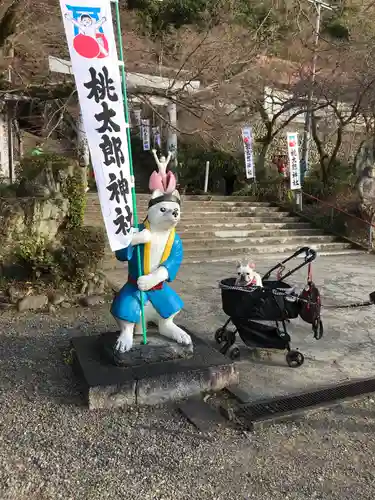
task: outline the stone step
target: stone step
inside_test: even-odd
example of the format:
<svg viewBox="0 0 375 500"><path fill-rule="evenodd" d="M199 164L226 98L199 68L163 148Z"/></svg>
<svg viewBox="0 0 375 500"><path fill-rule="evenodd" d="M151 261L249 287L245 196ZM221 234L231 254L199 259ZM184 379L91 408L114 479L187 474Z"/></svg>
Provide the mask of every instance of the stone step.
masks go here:
<svg viewBox="0 0 375 500"><path fill-rule="evenodd" d="M298 246L311 246L315 244L328 243L336 241L338 240L335 236L327 235L296 235L294 234L290 236L277 236L259 237L255 235L251 238L240 238L236 237L232 238L207 238L201 239L185 238L183 239L184 251L192 249L207 247L215 249L225 247L231 247L234 252L236 248L251 247L261 245L265 245L284 246L284 244Z"/></svg>
<svg viewBox="0 0 375 500"><path fill-rule="evenodd" d="M258 253L251 248L246 248L241 251L237 249L224 252L209 253L204 251L198 252L185 252L183 265L219 262L234 262L245 257L243 256L254 258L254 254L257 263L264 258L268 261L273 261L278 262L294 253L301 246L285 245L278 248L273 247L258 247ZM359 255L365 251L338 244L331 244L330 246L324 245L317 249L317 245L311 245L317 252L319 256ZM120 276L124 276L124 281L127 273L127 263L123 263L116 260L114 254L110 254L106 259L103 266L103 271L111 271L115 270Z"/></svg>
<svg viewBox="0 0 375 500"><path fill-rule="evenodd" d="M203 231L205 227L218 225L223 227L234 226L238 227L238 224L244 224L259 223L263 224L299 222L300 218L291 216L285 212L284 214L275 216L275 213L270 216L264 216L252 215L237 217L209 217L205 218L201 217L193 217L185 216L178 225L178 228L189 226L201 227Z"/></svg>
<svg viewBox="0 0 375 500"><path fill-rule="evenodd" d="M195 202L235 202L258 203L269 203L267 202L259 202L247 196L226 196L196 195L182 195L181 198L182 202L192 201ZM137 201L148 202L152 194L145 193L141 193L137 195ZM98 196L97 193L89 193L87 196L87 201L89 202L98 200Z"/></svg>
<svg viewBox="0 0 375 500"><path fill-rule="evenodd" d="M270 224L290 225L292 223L298 223L300 219L297 217L289 216L289 214L284 214L282 217L278 216L267 217L247 216L249 217L226 218L225 221L220 217L209 217L202 219L200 216L199 219L195 217L185 217L178 225L178 230L181 231L191 228L200 229L204 232L209 228L220 227L236 228L251 225L258 224L260 228L265 228ZM103 222L101 217L97 216L98 217L85 217L84 224L92 226L103 226ZM139 218L139 222L143 222L144 218L140 216Z"/></svg>
<svg viewBox="0 0 375 500"><path fill-rule="evenodd" d="M287 254L295 252L301 245L293 243L286 243L288 244L268 245L264 244L252 246L246 245L239 245L233 248L233 245L218 247L201 246L193 249L184 249L184 255L186 259L190 259L200 257L229 257L234 254L239 255L249 255L285 253ZM351 247L350 243L339 242L335 243L315 243L310 245L315 251L334 251L346 249Z"/></svg>
<svg viewBox="0 0 375 500"><path fill-rule="evenodd" d="M240 209L233 211L221 210L223 211L207 210L201 210L197 212L183 212L181 220L195 218L201 219L205 218L209 219L216 218L221 219L226 218L249 217L255 216L260 217L266 217L271 216L275 218L289 217L289 213L269 208L264 208L260 209L245 209L247 210ZM87 212L86 217L89 219L95 218L101 216L100 212L94 211L96 212ZM146 216L146 211L141 211L141 209L138 213L138 218Z"/></svg>
<svg viewBox="0 0 375 500"><path fill-rule="evenodd" d="M208 216L227 217L234 217L259 214L264 216L271 215L279 216L279 214L288 214L288 212L282 211L276 207L234 207L236 208L226 207L217 208L215 207L208 207L204 208L199 206L194 209L188 210L182 208L181 215L181 221L185 218L200 217L207 213ZM87 206L85 213L85 217L102 217L102 213L99 207L91 208ZM147 208L142 208L137 210L138 219L147 215Z"/></svg>
<svg viewBox="0 0 375 500"><path fill-rule="evenodd" d="M330 235L321 235L321 231L318 229L312 228L306 223L291 224L299 229L280 229L268 230L258 229L252 230L232 229L221 231L217 231L193 232L189 230L183 231L178 230L178 234L182 239L184 243L191 241L197 242L201 241L205 244L206 240L212 241L223 242L249 239L249 241L259 240L261 238L271 237L281 239L289 237L306 240L310 237L321 238L336 238ZM112 253L111 252L108 245L108 253ZM260 225L258 226L261 228L264 226Z"/></svg>
<svg viewBox="0 0 375 500"><path fill-rule="evenodd" d="M254 238L271 236L278 237L290 236L297 235L295 236L321 235L321 230L312 228L307 224L305 229L303 225L301 229L297 223L295 229L280 229L276 228L272 229L263 229L263 225L259 225L259 229L246 230L240 229L227 229L207 230L203 233L198 231L194 232L193 228L181 231L179 226L177 232L184 241L186 238L197 239L219 239L223 240L237 238L241 238L254 237Z"/></svg>
<svg viewBox="0 0 375 500"><path fill-rule="evenodd" d="M184 204L185 202L208 203L221 203L225 202L232 203L239 203L239 202L255 204L269 204L269 202L260 202L249 197L245 196L212 196L182 195L181 200ZM88 205L92 202L97 202L99 205L99 199L97 193L89 193L86 199ZM137 194L137 202L146 203L150 200L151 194Z"/></svg>
<svg viewBox="0 0 375 500"><path fill-rule="evenodd" d="M291 229L296 229L311 228L311 224L307 222L301 222L298 218L289 217L287 221L265 222L257 222L252 220L251 222L234 221L217 223L208 222L204 223L199 223L195 221L187 224L182 221L177 227L178 234L189 231L197 231L205 238L206 231L229 230L264 230Z"/></svg>
<svg viewBox="0 0 375 500"><path fill-rule="evenodd" d="M289 237L264 237L222 239L199 239L183 238L184 256L188 255L188 252L198 250L205 254L206 250L210 253L230 248L234 253L239 249L242 254L244 248L263 247L272 247L274 251L278 248L282 248L286 246L296 248L308 245L313 248L316 245L329 244L334 242L338 239L334 236L329 235L317 236L299 236L293 235ZM113 253L107 245L106 252L106 257L110 257ZM338 244L343 245L340 241Z"/></svg>
<svg viewBox="0 0 375 500"><path fill-rule="evenodd" d="M261 208L271 208L274 210L279 210L278 207L266 202L232 202L224 201L226 202L218 201L211 202L205 201L201 202L193 201L183 201L182 205L183 211L190 210L195 211L199 210L203 207L204 208L210 207L216 210L220 210L224 207L228 210L239 208L245 209L249 207L254 209ZM96 200L87 200L86 207L90 209L96 209L100 210L100 204L98 199ZM148 206L148 201L144 200L140 201L138 199L137 204L137 210L146 210Z"/></svg>
<svg viewBox="0 0 375 500"><path fill-rule="evenodd" d="M182 237L184 245L184 263L223 262L236 260L244 256L257 256L258 261L263 257L278 260L291 254L302 246L309 245L321 255L341 255L362 253L362 251L351 247L350 243L337 241L335 236L325 234L322 230L312 227L309 223L289 214L267 202L255 202L245 197L230 197L188 196L183 198L182 219L177 228L178 234ZM104 227L97 195L89 195L84 223ZM124 264L117 261L108 246L106 252L104 270L112 269L124 273ZM146 214L149 194L137 196L139 222L143 221Z"/></svg>
<svg viewBox="0 0 375 500"><path fill-rule="evenodd" d="M227 206L217 210L209 207L207 209L199 208L195 210L182 211L182 220L186 218L198 218L206 217L204 218L243 217L256 215L259 216L267 216L271 215L274 217L278 217L289 216L289 213L281 211L276 207L267 207L257 208L253 207L245 208L239 208L227 209ZM100 209L91 210L86 207L85 217L90 219L102 216ZM144 218L147 213L147 209L141 209L137 211L138 218Z"/></svg>
<svg viewBox="0 0 375 500"><path fill-rule="evenodd" d="M189 257L184 259L184 265L197 264L211 263L220 262L235 262L243 258L243 254L237 255L235 252L230 255L225 255L220 257L214 256L208 256ZM346 249L326 250L318 251L318 256L335 256L358 255L363 255L364 251L352 248L348 248ZM267 259L267 261L278 262L283 259L291 255L292 252L286 251L287 252L275 253L268 253L263 256L259 255L256 258L257 264L263 257ZM114 263L114 268L109 269L118 269L117 265L118 264Z"/></svg>

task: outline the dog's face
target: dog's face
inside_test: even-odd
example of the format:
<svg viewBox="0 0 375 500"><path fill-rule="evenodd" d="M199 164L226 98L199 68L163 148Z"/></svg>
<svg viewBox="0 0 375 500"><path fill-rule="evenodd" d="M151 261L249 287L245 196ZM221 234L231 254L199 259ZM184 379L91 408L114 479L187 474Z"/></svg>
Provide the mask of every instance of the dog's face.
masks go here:
<svg viewBox="0 0 375 500"><path fill-rule="evenodd" d="M255 265L252 263L245 263L237 262L236 268L237 272L237 275L236 284L240 286L246 286L253 281L254 275L254 271Z"/></svg>
<svg viewBox="0 0 375 500"><path fill-rule="evenodd" d="M155 229L163 231L171 229L177 225L180 219L181 215L181 209L179 204L174 202L168 201L162 201L154 205L148 209L148 219L152 227L156 228ZM160 196L161 192L155 191L152 196L152 198ZM179 198L179 195L177 191L171 193Z"/></svg>

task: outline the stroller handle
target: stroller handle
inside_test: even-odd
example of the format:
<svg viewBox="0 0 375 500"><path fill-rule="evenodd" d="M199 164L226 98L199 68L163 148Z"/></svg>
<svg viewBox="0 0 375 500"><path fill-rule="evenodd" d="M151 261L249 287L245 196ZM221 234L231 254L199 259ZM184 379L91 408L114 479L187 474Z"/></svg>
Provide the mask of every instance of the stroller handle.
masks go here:
<svg viewBox="0 0 375 500"><path fill-rule="evenodd" d="M292 274L298 270L316 259L316 251L309 247L302 247L296 251L296 252L279 263L272 268L263 276L262 280L266 280L271 276L272 272L280 268L284 268L284 264L302 254L305 254L305 257L302 263L286 273L286 274L279 278L279 281L288 277Z"/></svg>

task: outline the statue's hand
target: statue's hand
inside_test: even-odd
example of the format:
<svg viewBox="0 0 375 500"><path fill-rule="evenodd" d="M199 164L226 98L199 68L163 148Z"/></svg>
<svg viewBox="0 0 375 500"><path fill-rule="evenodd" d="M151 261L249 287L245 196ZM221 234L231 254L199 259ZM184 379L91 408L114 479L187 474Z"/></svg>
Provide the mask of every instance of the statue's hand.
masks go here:
<svg viewBox="0 0 375 500"><path fill-rule="evenodd" d="M155 280L151 273L150 275L145 275L138 278L137 283L139 290L143 291L147 291L156 286Z"/></svg>
<svg viewBox="0 0 375 500"><path fill-rule="evenodd" d="M141 244L149 243L151 240L151 232L147 229L145 229L141 231L133 234L132 241L132 245L135 246Z"/></svg>
<svg viewBox="0 0 375 500"><path fill-rule="evenodd" d="M152 153L155 154L156 154L157 150L156 152L156 149L152 149Z"/></svg>
<svg viewBox="0 0 375 500"><path fill-rule="evenodd" d="M137 283L139 290L144 291L148 291L168 279L168 272L165 267L161 266L152 273L142 276L138 278Z"/></svg>

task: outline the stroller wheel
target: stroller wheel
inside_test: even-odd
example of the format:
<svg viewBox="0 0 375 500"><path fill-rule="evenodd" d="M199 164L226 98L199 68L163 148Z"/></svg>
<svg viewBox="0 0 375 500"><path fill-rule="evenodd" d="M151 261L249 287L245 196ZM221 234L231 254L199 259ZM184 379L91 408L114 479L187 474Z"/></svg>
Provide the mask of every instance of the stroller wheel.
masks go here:
<svg viewBox="0 0 375 500"><path fill-rule="evenodd" d="M226 342L228 337L227 335L227 331L225 328L221 327L215 333L215 340L217 344L221 344L223 341Z"/></svg>
<svg viewBox="0 0 375 500"><path fill-rule="evenodd" d="M236 347L233 346L228 349L227 354L230 359L235 360L239 359L240 355L240 349L237 347Z"/></svg>
<svg viewBox="0 0 375 500"><path fill-rule="evenodd" d="M302 366L304 362L304 358L303 354L298 351L292 350L286 354L286 359L288 366L294 368Z"/></svg>

